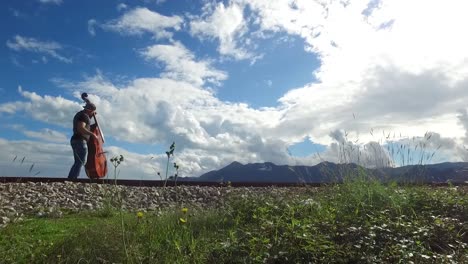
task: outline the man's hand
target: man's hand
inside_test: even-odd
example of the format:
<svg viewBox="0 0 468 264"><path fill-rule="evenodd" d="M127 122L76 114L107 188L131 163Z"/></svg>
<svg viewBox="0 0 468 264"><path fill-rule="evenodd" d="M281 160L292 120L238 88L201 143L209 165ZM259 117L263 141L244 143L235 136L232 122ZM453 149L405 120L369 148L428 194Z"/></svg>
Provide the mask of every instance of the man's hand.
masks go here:
<svg viewBox="0 0 468 264"><path fill-rule="evenodd" d="M77 128L79 133L85 136L87 135L96 139L97 139L97 136L91 131L86 128L86 124L83 122L78 122L78 128Z"/></svg>

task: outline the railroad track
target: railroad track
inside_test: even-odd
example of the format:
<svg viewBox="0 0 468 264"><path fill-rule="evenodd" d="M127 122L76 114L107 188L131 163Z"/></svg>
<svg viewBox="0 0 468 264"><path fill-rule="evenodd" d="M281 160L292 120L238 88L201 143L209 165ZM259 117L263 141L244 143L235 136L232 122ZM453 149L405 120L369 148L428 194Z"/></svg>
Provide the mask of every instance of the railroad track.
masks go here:
<svg viewBox="0 0 468 264"><path fill-rule="evenodd" d="M163 187L165 182L164 180L140 180L118 179L117 180L111 179L95 179L83 178L71 180L66 178L38 177L0 177L0 183L43 182L41 183L64 182L96 183L99 184L114 184L128 186L138 186L159 187ZM304 186L305 185L314 187L324 186L320 183L280 183L254 182L234 182L230 183L226 182L215 182L193 181L186 181L180 180L176 181L168 180L165 186L178 186L182 185L189 186L217 186L221 187L230 185L232 187L266 187L270 186L283 187Z"/></svg>
<svg viewBox="0 0 468 264"><path fill-rule="evenodd" d="M0 183L18 183L33 182L37 183L40 182L44 183L61 182L97 183L98 184L112 184L130 186L164 187L165 180L136 180L122 179L118 180L110 179L93 179L85 178L70 180L66 178L40 177L0 177ZM272 186L279 187L295 187L299 186L320 187L328 185L331 183L293 183L287 182L279 183L257 182L214 182L192 181L185 181L181 180L176 181L168 180L165 186L182 186L180 185L189 186L213 186L224 187L228 186L235 187L268 187ZM429 182L427 183L408 183L412 185L424 185L437 187L438 186L449 186L449 183L435 183ZM464 182L460 183L456 183L450 184L456 186L468 186L468 182Z"/></svg>

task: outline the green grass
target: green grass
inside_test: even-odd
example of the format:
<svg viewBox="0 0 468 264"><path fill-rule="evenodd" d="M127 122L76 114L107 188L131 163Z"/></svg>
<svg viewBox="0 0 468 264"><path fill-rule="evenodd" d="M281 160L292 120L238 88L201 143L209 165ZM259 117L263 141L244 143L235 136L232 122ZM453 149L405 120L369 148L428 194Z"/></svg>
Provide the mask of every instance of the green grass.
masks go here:
<svg viewBox="0 0 468 264"><path fill-rule="evenodd" d="M342 184L321 188L318 192L314 190L278 195L273 191L263 197L231 196L226 202L226 206L217 210L180 212L180 208L157 215L146 213L139 219L135 213L111 214L107 217L99 217L99 212L91 214L69 215L59 219L42 219L32 218L22 223L13 224L0 231L0 245L1 263L314 263L411 263L468 263L468 194L460 188L401 187L394 185L383 185L362 176Z"/></svg>
<svg viewBox="0 0 468 264"><path fill-rule="evenodd" d="M450 188L437 189L426 187L410 187L384 186L376 182L357 180L325 189L319 194L306 200L301 197L290 199L271 197L262 201L236 199L230 213L239 229L234 238L227 241L229 246L219 249L219 255L225 262L229 262L229 256L238 256L238 264L244 261L259 263L309 263L407 263L411 260L415 263L448 263L453 260L457 263L466 263L468 259L468 199L467 194Z"/></svg>
<svg viewBox="0 0 468 264"><path fill-rule="evenodd" d="M60 219L32 218L21 223L13 224L0 231L0 254L3 256L0 263L107 263L206 263L206 257L211 245L220 235L219 231L224 229L224 223L219 221L218 214L214 210L195 214L179 212L168 212L159 216L144 213L140 219L136 214L125 213L121 216L115 213L108 217L99 217L100 213L69 215ZM182 223L180 218L184 219L187 223ZM123 219L124 228L120 225Z"/></svg>
<svg viewBox="0 0 468 264"><path fill-rule="evenodd" d="M31 260L43 257L46 252L53 248L66 239L69 239L70 235L89 226L94 226L102 223L102 219L86 215L70 215L59 219L41 218L33 218L27 219L23 222L15 224L11 224L0 231L0 257L1 255L0 263L30 263Z"/></svg>

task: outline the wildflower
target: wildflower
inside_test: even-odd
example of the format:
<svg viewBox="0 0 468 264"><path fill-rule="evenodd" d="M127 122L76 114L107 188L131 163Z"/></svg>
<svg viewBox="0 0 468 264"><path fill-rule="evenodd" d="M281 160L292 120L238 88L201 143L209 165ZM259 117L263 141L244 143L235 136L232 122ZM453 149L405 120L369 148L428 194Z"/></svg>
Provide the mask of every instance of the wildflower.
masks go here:
<svg viewBox="0 0 468 264"><path fill-rule="evenodd" d="M142 213L144 212L139 211L138 213L137 211L137 216L138 218L142 218L144 214Z"/></svg>
<svg viewBox="0 0 468 264"><path fill-rule="evenodd" d="M184 212L184 214L188 212L188 208L182 208L181 210L183 214Z"/></svg>
<svg viewBox="0 0 468 264"><path fill-rule="evenodd" d="M187 220L183 218L179 218L179 222L182 224L184 224L188 221Z"/></svg>

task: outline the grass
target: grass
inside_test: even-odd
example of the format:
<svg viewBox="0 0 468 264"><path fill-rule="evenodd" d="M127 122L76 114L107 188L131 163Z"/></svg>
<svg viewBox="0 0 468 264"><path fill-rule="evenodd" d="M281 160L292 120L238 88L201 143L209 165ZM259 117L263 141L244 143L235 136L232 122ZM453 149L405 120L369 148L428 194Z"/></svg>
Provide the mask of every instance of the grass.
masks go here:
<svg viewBox="0 0 468 264"><path fill-rule="evenodd" d="M217 223L213 221L213 216L209 214L195 219L187 226L178 222L175 214L169 213L161 217L149 216L138 218L132 214L124 216L125 234L121 233L120 217L111 218L99 225L83 229L67 239L49 251L47 258L40 260L46 263L75 263L79 261L102 262L108 261L116 263L187 263L194 258L199 263L205 263L203 255L208 250L209 243L203 243L217 237ZM122 239L125 239L126 251L123 247Z"/></svg>
<svg viewBox="0 0 468 264"><path fill-rule="evenodd" d="M236 234L236 239L229 241L229 246L221 250L219 256L238 256L239 260L234 263L250 262L263 263L393 263L412 261L416 263L443 263L444 259L449 263L451 259L458 263L466 263L468 254L467 195L451 189L434 189L422 187L404 188L393 186L384 186L374 182L361 182L357 181L331 187L314 197L304 200L300 198L291 200L272 197L262 202L258 201L238 200L233 208L232 213L238 227L242 227ZM227 257L222 262L231 262Z"/></svg>
<svg viewBox="0 0 468 264"><path fill-rule="evenodd" d="M71 234L78 232L84 228L98 225L102 222L102 218L94 217L87 215L68 215L64 217L55 219L51 218L33 218L27 219L23 222L10 225L0 231L0 256L2 256L0 263L32 263L29 261L42 258L46 252L55 247L64 240L69 238Z"/></svg>
<svg viewBox="0 0 468 264"><path fill-rule="evenodd" d="M177 212L167 212L160 216L142 213L136 214L125 213L123 219L125 226L125 235L121 231L121 216L100 217L95 214L80 214L70 215L60 219L45 219L31 218L24 222L11 225L0 231L0 252L3 257L0 263L144 263L205 263L208 249L220 235L219 230L224 230L223 223L219 221L218 216L214 211L200 213L192 219L189 213ZM123 248L122 237L126 240L127 250ZM180 220L184 218L185 224Z"/></svg>
<svg viewBox="0 0 468 264"><path fill-rule="evenodd" d="M20 223L13 224L0 231L0 253L3 257L1 263L314 263L468 263L468 193L459 188L402 187L395 185L384 185L361 176L343 183L322 188L317 192L304 188L294 194L278 195L272 192L261 197L237 196L229 197L224 208L196 211L189 208L187 213L178 209L159 214L126 212L121 216L115 213L103 218L100 213L68 215L59 219L32 218Z"/></svg>

